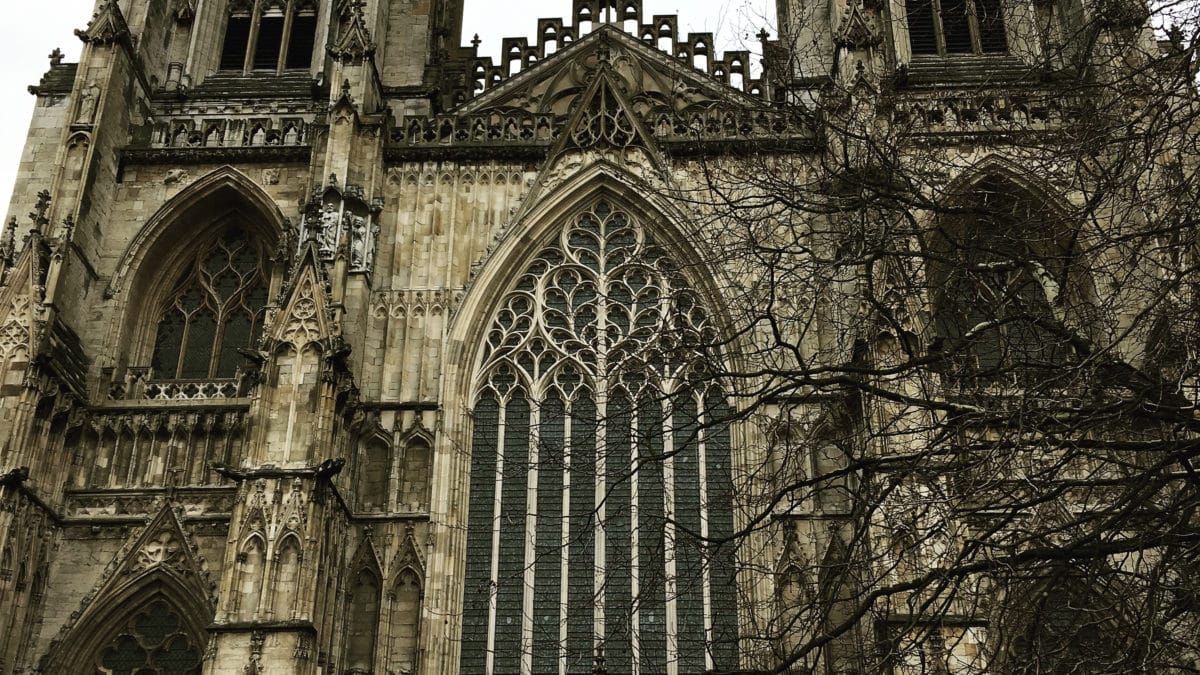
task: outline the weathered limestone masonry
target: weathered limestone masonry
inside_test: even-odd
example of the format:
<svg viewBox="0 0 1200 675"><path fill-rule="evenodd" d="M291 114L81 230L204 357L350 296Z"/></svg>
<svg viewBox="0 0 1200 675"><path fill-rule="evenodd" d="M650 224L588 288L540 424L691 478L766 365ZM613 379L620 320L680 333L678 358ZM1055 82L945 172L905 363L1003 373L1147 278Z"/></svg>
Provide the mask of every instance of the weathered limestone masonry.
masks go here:
<svg viewBox="0 0 1200 675"><path fill-rule="evenodd" d="M716 245L702 229L709 180L752 151L818 171L824 151L854 158L854 136L831 130L868 128L875 116L856 105L891 92L887 110L917 122L922 143L1009 130L1048 131L1063 121L1068 106L1028 71L1061 35L1038 35L1038 18L1013 7L993 51L958 60L912 58L904 15L895 3L779 2L783 39L761 35L766 68L756 77L748 51L717 54L711 34L682 35L675 16L645 16L640 1L574 0L571 19L540 19L534 39L505 39L499 64L462 45L462 0L98 0L78 64L54 56L41 83L0 254L0 673L320 673L593 672L679 673L769 664L771 647L737 636L771 623L797 558L820 559L838 536L814 510L747 547L764 560L689 561L685 547L657 554L630 543L629 512L650 518L674 489L681 521L731 533L752 501L754 467L767 461L760 432L737 426L680 452L698 453L621 492L595 457L596 435L632 432L612 426L628 383L588 369L626 353L585 344L586 320L532 320L528 303L567 303L574 317L587 311L572 284L632 285L619 264L631 250L684 275L637 287L697 298L686 335L719 332L736 312L721 305L721 281L762 270L705 270ZM817 102L829 84L862 84L829 128L778 103ZM1001 166L988 145L957 142L946 150L957 180ZM533 432L577 448L563 471L530 470ZM581 545L576 516L607 508L613 519ZM652 587L642 608L622 615L630 581ZM696 391L693 412L717 416L721 397ZM546 343L563 342L564 368L542 360ZM983 98L1009 116L973 115ZM628 350L650 353L666 338L657 335ZM691 593L672 591L688 576L705 581ZM813 339L813 353L847 350ZM672 423L661 409L643 425ZM1005 87L980 93L981 76ZM545 564L547 540L563 549Z"/></svg>

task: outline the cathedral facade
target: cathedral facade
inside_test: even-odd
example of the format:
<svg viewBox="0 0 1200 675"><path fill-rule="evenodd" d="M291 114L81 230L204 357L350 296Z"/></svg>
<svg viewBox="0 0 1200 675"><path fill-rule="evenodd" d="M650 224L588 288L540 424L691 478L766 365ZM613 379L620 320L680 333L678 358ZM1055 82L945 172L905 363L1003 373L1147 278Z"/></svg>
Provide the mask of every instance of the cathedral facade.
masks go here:
<svg viewBox="0 0 1200 675"><path fill-rule="evenodd" d="M78 64L55 57L40 84L0 260L0 673L424 673L694 673L785 668L791 627L777 631L800 584L800 563L834 547L833 504L763 504L760 467L778 462L777 438L745 410L780 417L780 405L754 406L717 372L755 372L760 327L730 295L755 285L774 263L723 259L717 203L737 201L719 186L755 161L802 162L804 180L819 178L824 156L871 163L859 141L878 125L878 108L916 128L913 143L945 147L941 181L964 191L1004 182L1029 209L1072 198L1037 188L1003 138L1055 129L1064 114L1044 73L1068 58L1074 3L823 2L779 0L780 36L761 34L761 50L718 54L712 34L681 34L676 16L645 16L640 1L574 0L568 19L540 19L533 38L505 39L498 62L462 44L462 0L98 0ZM987 672L986 624L962 621L944 628L955 635L939 672ZM797 672L853 672L842 647L793 664ZM811 354L852 352L834 329L811 337ZM865 628L855 633L863 651L878 641Z"/></svg>

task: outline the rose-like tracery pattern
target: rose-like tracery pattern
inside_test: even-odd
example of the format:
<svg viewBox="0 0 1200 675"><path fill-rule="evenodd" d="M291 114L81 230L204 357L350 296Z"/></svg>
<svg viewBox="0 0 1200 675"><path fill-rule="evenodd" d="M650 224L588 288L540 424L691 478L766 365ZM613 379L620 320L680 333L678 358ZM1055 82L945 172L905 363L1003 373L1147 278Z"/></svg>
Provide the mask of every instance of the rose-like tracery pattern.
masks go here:
<svg viewBox="0 0 1200 675"><path fill-rule="evenodd" d="M532 262L503 301L488 332L478 379L472 458L462 672L592 672L599 659L609 672L684 673L735 667L736 633L732 553L717 543L732 532L730 447L725 399L710 381L718 336L682 271L633 217L602 202L570 223Z"/></svg>

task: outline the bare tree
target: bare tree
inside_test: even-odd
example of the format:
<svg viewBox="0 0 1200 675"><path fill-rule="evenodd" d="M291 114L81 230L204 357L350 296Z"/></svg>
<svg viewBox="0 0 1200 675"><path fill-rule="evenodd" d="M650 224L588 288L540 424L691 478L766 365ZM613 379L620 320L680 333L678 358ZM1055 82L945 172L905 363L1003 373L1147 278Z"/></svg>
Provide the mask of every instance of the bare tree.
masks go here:
<svg viewBox="0 0 1200 675"><path fill-rule="evenodd" d="M819 153L752 152L737 166L703 166L706 189L678 197L702 204L711 266L725 270L723 296L734 299L728 345L748 356L711 373L737 400L738 422L756 429L765 461L738 478L755 498L733 538L742 565L775 578L775 611L741 637L774 650L760 662L763 672L1044 673L1164 673L1200 671L1200 505L1198 379L1200 132L1196 92L1197 8L1192 2L1157 6L1148 23L1163 26L1162 41L1148 40L1146 14L1114 2L1060 42L1033 85L1023 85L994 70L984 84L943 95L906 68L877 77L860 65L815 86L806 80L777 95L798 116L809 116L824 135ZM797 69L794 63L767 64L778 72Z"/></svg>

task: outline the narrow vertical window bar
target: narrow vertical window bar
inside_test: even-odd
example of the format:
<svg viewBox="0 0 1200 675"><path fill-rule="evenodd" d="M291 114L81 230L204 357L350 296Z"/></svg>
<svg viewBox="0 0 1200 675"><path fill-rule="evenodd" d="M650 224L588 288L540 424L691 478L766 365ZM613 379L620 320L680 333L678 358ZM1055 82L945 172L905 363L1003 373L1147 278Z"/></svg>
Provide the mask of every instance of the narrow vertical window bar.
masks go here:
<svg viewBox="0 0 1200 675"><path fill-rule="evenodd" d="M496 441L494 483L493 489L492 538L489 560L490 567L489 572L488 618L486 660L486 671L489 675L495 672L498 592L499 577L502 500L502 489L504 485L505 442L508 434L507 423L508 410L511 399L501 399Z"/></svg>
<svg viewBox="0 0 1200 675"><path fill-rule="evenodd" d="M569 570L563 567L563 493L569 486L568 477L564 472L566 452L566 435L571 430L563 399L556 391L545 396L539 415L540 431L536 467L537 473L535 562L534 578L536 582L532 611L532 671L536 673L552 673L560 670L561 634L563 604L561 596L562 581Z"/></svg>
<svg viewBox="0 0 1200 675"><path fill-rule="evenodd" d="M631 582L632 576L630 543L631 539L631 478L634 469L631 463L632 413L630 401L624 391L615 390L607 404L607 418L601 422L606 426L607 480L607 512L606 597L605 664L609 673L632 672L632 655L631 651L633 598Z"/></svg>
<svg viewBox="0 0 1200 675"><path fill-rule="evenodd" d="M564 461L562 471L562 490L559 517L561 525L560 559L559 608L559 622L557 628L558 641L553 652L557 655L557 672L563 675L567 672L568 609L570 605L569 595L571 570L570 545L573 534L570 516L572 483L571 479L575 450L572 442L574 431L573 419L576 413L576 401L571 401L564 417L563 442L564 446L563 453Z"/></svg>
<svg viewBox="0 0 1200 675"><path fill-rule="evenodd" d="M503 468L497 472L500 483L497 488L502 494L494 541L497 555L495 640L498 646L495 656L495 673L510 674L520 670L524 652L522 648L523 619L525 614L524 595L526 532L528 457L530 443L531 400L529 394L518 386L505 408L505 426L503 455L497 463Z"/></svg>
<svg viewBox="0 0 1200 675"><path fill-rule="evenodd" d="M662 543L664 568L664 628L666 647L666 663L668 675L679 675L678 617L677 612L677 571L675 555L675 477L674 454L676 450L674 428L676 415L669 395L667 395L664 405L661 425L663 449L661 459L663 493L662 497L663 515L662 527L663 531Z"/></svg>
<svg viewBox="0 0 1200 675"><path fill-rule="evenodd" d="M698 417L697 462L699 497L699 508L702 566L702 581L705 670L710 671L715 669L712 646L714 642L714 624L712 586L712 568L709 543L710 531L709 521L708 474L707 460L709 431L712 420L711 412L705 406L699 393L695 393L700 412Z"/></svg>
<svg viewBox="0 0 1200 675"><path fill-rule="evenodd" d="M524 562L522 575L520 661L521 673L528 674L533 672L533 649L535 610L535 589L537 566L538 494L541 427L543 405L537 404L544 399L534 392L530 399L532 404L527 450L525 502L524 517L525 538L523 556Z"/></svg>
<svg viewBox="0 0 1200 675"><path fill-rule="evenodd" d="M595 424L596 474L593 488L596 513L596 522L594 543L595 559L593 601L595 606L594 621L593 657L603 654L606 619L605 591L607 567L607 503L607 452L605 431L606 427L602 424ZM597 387L596 402L597 420L604 420L607 416L607 383L602 378Z"/></svg>

